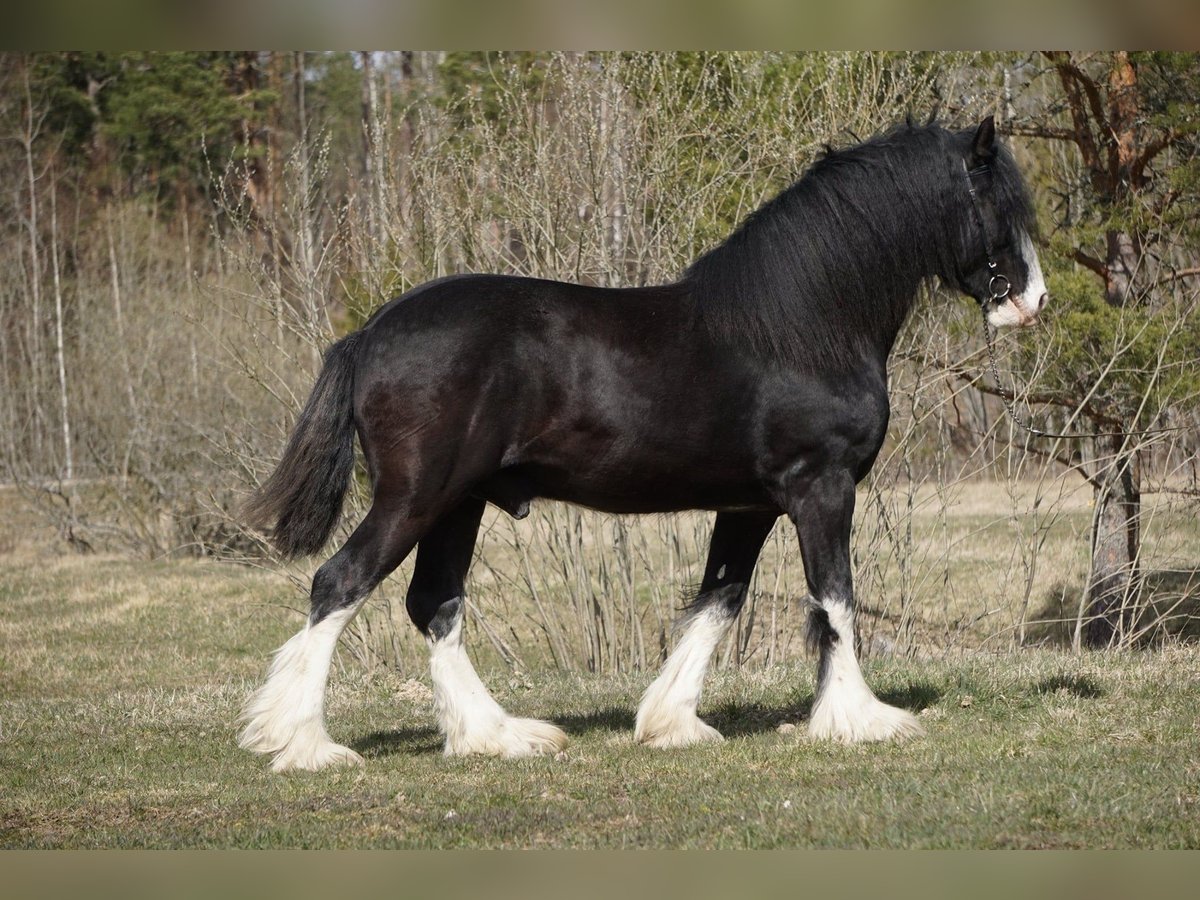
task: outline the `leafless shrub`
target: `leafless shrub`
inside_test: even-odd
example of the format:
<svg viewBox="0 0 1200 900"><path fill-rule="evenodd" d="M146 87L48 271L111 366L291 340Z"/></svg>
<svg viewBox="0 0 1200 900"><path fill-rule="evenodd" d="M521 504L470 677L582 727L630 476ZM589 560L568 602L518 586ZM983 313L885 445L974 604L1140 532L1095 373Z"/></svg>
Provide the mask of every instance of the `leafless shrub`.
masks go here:
<svg viewBox="0 0 1200 900"><path fill-rule="evenodd" d="M113 200L96 230L67 227L71 207L60 197L58 230L29 223L28 155L19 141L6 145L14 188L1 199L17 226L0 245L0 265L16 276L1 282L0 434L8 478L19 481L74 544L155 556L184 550L260 565L271 558L262 535L246 530L232 510L270 470L331 339L358 325L384 300L433 277L464 271L504 272L608 285L667 282L824 150L868 137L909 109L922 118L939 104L946 118L962 122L994 107L1001 80L966 56L913 54L697 55L560 53L538 57L533 89L526 58L496 57L476 93L448 97L435 76L437 57L420 55L413 80L368 92L362 159L335 158L330 138L311 128L292 148L271 144L265 164L279 183L269 208L252 202L245 160L210 159L215 203L170 220L151 204ZM943 654L965 646L1020 645L1079 632L1078 600L1087 578L1087 502L1064 446L1030 440L1007 417L989 376L975 310L945 295L927 297L902 335L891 362L893 417L887 444L860 493L853 547L864 653ZM545 665L605 673L654 667L672 645L672 621L703 566L711 520L699 512L632 520L541 502L524 522L488 511L469 588L476 650L516 669ZM1155 590L1129 597L1121 645L1163 640L1192 626L1198 534L1179 524L1196 485L1195 460L1184 445L1148 437L1139 450L1159 501L1146 511L1141 569ZM792 528L783 520L768 541L738 627L719 650L719 665L766 665L801 654L806 589ZM348 642L362 662L416 672L424 668L425 648L402 609L411 561L379 589ZM66 308L64 369L78 478L63 476L49 242L57 242ZM1027 342L1001 341L1000 373L1021 372L1019 400L1037 396L1062 334L1051 331L1031 361ZM359 473L338 539L358 521L368 500L365 476ZM1077 409L1038 407L1051 427L1076 427ZM314 562L289 567L301 611ZM47 183L35 164L33 194L47 202Z"/></svg>
<svg viewBox="0 0 1200 900"><path fill-rule="evenodd" d="M339 222L317 238L317 259L350 261L357 282L343 286L347 315L355 322L387 294L453 271L495 271L608 285L667 282L716 239L714 210L724 210L729 226L793 179L833 135L837 142L857 140L892 124L898 104L924 105L938 76L914 57L811 56L791 66L783 86L767 96L760 75L774 61L762 54L701 63L691 79L680 78L677 61L659 54L563 54L547 58L536 94L519 60L500 60L490 72L487 99L469 96L449 105L436 96L414 94L400 112L366 128L369 184L341 210L321 210L300 190L291 191L290 220ZM495 517L481 536L473 582L473 619L499 659L524 667L546 660L560 667L612 672L656 665L672 642L671 626L688 586L699 580L710 524L702 514L630 520L541 503L524 523ZM925 638L915 633L916 601L937 562L914 556L913 503L931 467L918 474L911 459L931 413L919 408L938 386L914 376L912 414L898 417L892 457L871 483L867 530L857 539L864 596L885 598L900 584L900 620L893 628L888 607L879 605L868 636L872 646L915 652ZM311 315L313 289L289 290L289 284L329 284L329 277L298 255L285 270L243 246L231 248L254 281L233 307L256 310L245 330L261 349L240 359L246 378L294 410L313 374L311 349L330 339L329 320ZM800 652L805 588L790 527L782 524L768 545L742 620L719 656L726 663L775 662ZM405 668L419 665L422 647L403 636L402 603L391 593L406 581L403 570L380 594L359 628L374 649L361 651ZM271 460L245 459L241 471L259 478ZM294 186L302 184L299 153L284 164ZM281 444L287 417L260 424ZM320 154L308 184L322 182ZM838 88L844 78L856 78L860 91ZM790 118L785 129L773 118L782 108Z"/></svg>

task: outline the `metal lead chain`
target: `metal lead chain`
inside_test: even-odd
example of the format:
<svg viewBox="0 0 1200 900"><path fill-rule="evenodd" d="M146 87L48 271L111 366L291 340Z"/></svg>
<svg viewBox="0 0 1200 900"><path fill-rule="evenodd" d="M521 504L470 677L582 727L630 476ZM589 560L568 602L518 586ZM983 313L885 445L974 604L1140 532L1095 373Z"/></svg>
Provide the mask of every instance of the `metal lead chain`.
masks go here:
<svg viewBox="0 0 1200 900"><path fill-rule="evenodd" d="M1183 426L1155 429L1120 431L1051 433L1034 427L1029 420L1020 416L1015 407L1015 392L1008 392L1003 388L997 365L993 333L987 318L986 304L982 307L984 328L991 372L999 395L1010 418L1019 426L1035 437L1043 437L1055 439L1067 439L1109 437L1140 437L1180 431L1188 431L1193 430L1192 426Z"/></svg>
<svg viewBox="0 0 1200 900"><path fill-rule="evenodd" d="M1016 424L1035 436L1052 437L1063 437L1067 435L1050 435L1032 426L1028 420L1021 417L1015 408L1015 396L1006 391L1003 387L998 370L994 345L994 337L990 324L987 319L987 309L982 307L985 335L991 372L998 392L1010 417Z"/></svg>

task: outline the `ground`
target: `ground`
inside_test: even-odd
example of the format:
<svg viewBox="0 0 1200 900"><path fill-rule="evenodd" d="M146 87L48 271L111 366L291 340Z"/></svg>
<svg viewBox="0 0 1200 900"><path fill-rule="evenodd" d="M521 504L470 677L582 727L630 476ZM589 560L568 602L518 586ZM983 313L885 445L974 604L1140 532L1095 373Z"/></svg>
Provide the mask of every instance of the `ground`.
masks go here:
<svg viewBox="0 0 1200 900"><path fill-rule="evenodd" d="M331 734L366 756L366 768L287 776L271 775L263 759L237 749L235 718L246 695L262 676L269 653L299 625L295 586L277 574L203 561L138 562L120 559L23 553L0 556L0 847L1200 847L1200 671L1192 645L1132 653L1072 655L1061 650L1029 649L993 654L963 651L938 659L869 661L866 676L883 697L917 712L928 734L905 744L846 747L808 742L802 728L813 692L812 666L804 661L713 675L700 711L729 738L725 743L663 753L632 742L633 709L650 673L605 676L538 672L515 675L500 663L482 667L484 679L513 713L550 717L568 731L572 744L561 757L515 761L441 756L425 677L364 669L343 651L328 702Z"/></svg>

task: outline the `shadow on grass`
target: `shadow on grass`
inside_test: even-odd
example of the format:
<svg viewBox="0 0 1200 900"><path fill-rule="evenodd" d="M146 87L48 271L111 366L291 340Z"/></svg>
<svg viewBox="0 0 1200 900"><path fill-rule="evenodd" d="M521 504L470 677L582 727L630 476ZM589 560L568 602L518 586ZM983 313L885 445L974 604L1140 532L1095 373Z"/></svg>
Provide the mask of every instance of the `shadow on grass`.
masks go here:
<svg viewBox="0 0 1200 900"><path fill-rule="evenodd" d="M577 713L555 716L552 721L569 734L582 734L594 731L632 731L635 724L634 710L623 707L610 707L587 713Z"/></svg>
<svg viewBox="0 0 1200 900"><path fill-rule="evenodd" d="M1078 603L1078 597L1083 589L1077 585L1068 585L1059 581L1051 587L1044 597L1041 606L1034 610L1025 626L1024 646L1070 647L1072 642Z"/></svg>
<svg viewBox="0 0 1200 900"><path fill-rule="evenodd" d="M1104 696L1105 691L1095 679L1089 676L1076 676L1061 674L1044 679L1036 685L1035 689L1038 694L1046 694L1057 693L1061 691L1072 694L1082 699L1094 699Z"/></svg>
<svg viewBox="0 0 1200 900"><path fill-rule="evenodd" d="M883 701L891 705L906 709L915 714L933 705L940 700L944 693L943 688L925 681L908 684L903 687L881 692L878 696Z"/></svg>
<svg viewBox="0 0 1200 900"><path fill-rule="evenodd" d="M749 702L728 702L707 710L701 709L701 717L727 737L746 736L774 731L783 723L795 724L808 718L815 698L811 694L788 702L778 704ZM554 718L554 722L570 734L582 734L594 731L632 731L635 725L635 710L622 707L610 707L593 712L562 715ZM945 691L929 682L916 682L905 687L880 693L879 698L889 704L910 710L915 713L937 702Z"/></svg>
<svg viewBox="0 0 1200 900"><path fill-rule="evenodd" d="M702 717L727 737L747 736L775 731L781 723L795 724L809 717L813 701L812 694L792 702L773 704L737 702L726 703L702 713ZM441 737L434 728L422 727L377 732L352 742L351 748L368 758L402 754L439 753L442 748ZM596 731L619 732L632 732L635 725L635 711L625 707L607 707L594 711L553 716L550 720L571 735L580 735ZM917 713L938 701L944 693L942 689L928 682L917 682L904 687L878 693L882 701Z"/></svg>
<svg viewBox="0 0 1200 900"><path fill-rule="evenodd" d="M1171 640L1194 642L1200 641L1200 567L1189 566L1176 569L1164 569L1142 572L1139 581L1139 589L1127 626L1140 637L1135 643L1148 646ZM1040 607L1033 612L1027 625L1024 645L1031 646L1068 647L1072 645L1083 585L1058 582L1046 593Z"/></svg>
<svg viewBox="0 0 1200 900"><path fill-rule="evenodd" d="M356 740L350 744L351 748L366 758L377 758L400 754L417 754L440 753L442 749L442 740L436 729L429 727L418 727L376 732Z"/></svg>
<svg viewBox="0 0 1200 900"><path fill-rule="evenodd" d="M726 736L747 736L776 730L781 723L796 724L809 718L815 697L808 695L794 702L780 705L753 703L726 703L705 718ZM878 698L888 704L909 710L915 714L937 702L945 692L941 688L928 682L916 682L903 687L880 692Z"/></svg>

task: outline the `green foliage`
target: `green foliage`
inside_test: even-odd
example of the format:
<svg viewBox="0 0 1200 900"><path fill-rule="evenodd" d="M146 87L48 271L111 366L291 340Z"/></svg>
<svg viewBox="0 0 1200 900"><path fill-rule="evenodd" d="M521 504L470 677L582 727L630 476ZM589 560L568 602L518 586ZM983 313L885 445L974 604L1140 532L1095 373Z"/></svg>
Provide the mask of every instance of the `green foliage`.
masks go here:
<svg viewBox="0 0 1200 900"><path fill-rule="evenodd" d="M1110 141L1117 140L1107 118L1117 115L1118 103L1111 95L1113 72L1122 73L1120 58L1112 53L1080 54L1072 61L1098 91L1099 105L1082 105L1101 170L1089 171L1073 141L1036 141L1024 147L1032 157L1031 175L1040 208L1051 217L1049 246L1041 250L1052 302L1045 319L1053 333L1053 345L1036 390L1069 407L1087 400L1083 413L1101 428L1148 426L1167 408L1193 409L1200 390L1195 361L1200 355L1200 320L1194 281L1175 279L1174 271L1197 265L1195 250L1200 238L1200 73L1196 53L1129 53L1137 90L1125 98L1136 119L1123 134L1122 167L1110 161ZM1028 114L1031 131L1074 135L1075 123L1064 110L1060 81L1052 75L1045 105ZM1111 287L1097 268L1120 274L1125 266L1118 249L1130 245L1136 258L1127 301L1121 306L1105 293ZM1046 361L1028 344L1024 355L1030 372ZM1122 282L1114 281L1110 292L1120 296Z"/></svg>
<svg viewBox="0 0 1200 900"><path fill-rule="evenodd" d="M941 53L855 53L703 52L627 54L641 65L627 66L625 86L636 101L656 111L650 122L651 142L675 146L675 188L664 197L668 204L688 194L691 185L726 178L730 184L701 227L709 245L722 239L759 203L791 183L828 146L854 144L903 119L907 113L923 121L935 110L940 79L963 62L957 55Z"/></svg>
<svg viewBox="0 0 1200 900"><path fill-rule="evenodd" d="M202 190L208 176L205 153L218 165L261 151L253 149L247 131L261 121L265 110L279 99L273 92L247 85L240 70L255 64L244 55L222 52L93 52L37 55L35 66L49 112L48 123L63 134L66 153L86 166L90 154L112 155L137 189L166 193L181 185Z"/></svg>
<svg viewBox="0 0 1200 900"><path fill-rule="evenodd" d="M516 88L525 96L552 101L554 97L543 94L551 58L550 53L533 51L455 51L447 53L438 70L440 91L434 99L437 104L449 112L452 121L464 127L470 124L467 108L492 124L503 126L505 122L503 95Z"/></svg>
<svg viewBox="0 0 1200 900"><path fill-rule="evenodd" d="M104 120L100 128L121 150L121 159L129 170L153 183L160 179L175 180L185 173L200 175L199 149L206 144L214 148L231 148L237 120L252 111L253 98L231 96L225 86L226 74L218 59L199 57L189 53L161 54L134 54L122 60L122 76L106 97Z"/></svg>
<svg viewBox="0 0 1200 900"><path fill-rule="evenodd" d="M1147 51L1131 53L1130 58L1138 70L1140 92L1142 99L1142 127L1151 130L1169 128L1177 133L1194 135L1200 132L1200 62L1195 52Z"/></svg>
<svg viewBox="0 0 1200 900"><path fill-rule="evenodd" d="M305 63L307 119L310 139L322 134L330 136L332 158L349 162L361 154L363 137L361 117L362 73L358 68L353 53L342 51L323 53L307 53Z"/></svg>
<svg viewBox="0 0 1200 900"><path fill-rule="evenodd" d="M30 89L35 107L44 106L47 128L61 138L63 150L68 158L83 161L90 148L100 113L98 98L104 86L117 76L117 67L110 55L102 52L83 52L34 54L26 60L30 70Z"/></svg>
<svg viewBox="0 0 1200 900"><path fill-rule="evenodd" d="M1200 314L1193 303L1190 308L1180 308L1173 303L1152 305L1147 303L1119 307L1106 304L1098 278L1090 271L1060 267L1048 273L1048 286L1055 305L1050 316L1053 345L1050 355L1053 362L1044 377L1049 392L1068 405L1089 396L1088 409L1094 419L1133 426L1135 414L1141 427L1147 426L1172 403L1200 396L1200 372L1193 362L1200 358ZM1026 366L1032 370L1041 347L1036 342L1025 342Z"/></svg>
<svg viewBox="0 0 1200 900"><path fill-rule="evenodd" d="M675 52L667 57L644 55L640 58L651 64L629 67L627 87L638 103L653 104L659 113L650 124L651 141L676 144L674 158L675 190L664 192L664 201L674 192L685 196L689 185L708 182L735 170L743 183L732 184L698 230L702 245L721 241L747 213L745 197L763 198L783 188L800 172L749 166L751 147L769 142L795 115L795 94L812 88L811 79L820 75L795 54L706 52Z"/></svg>

